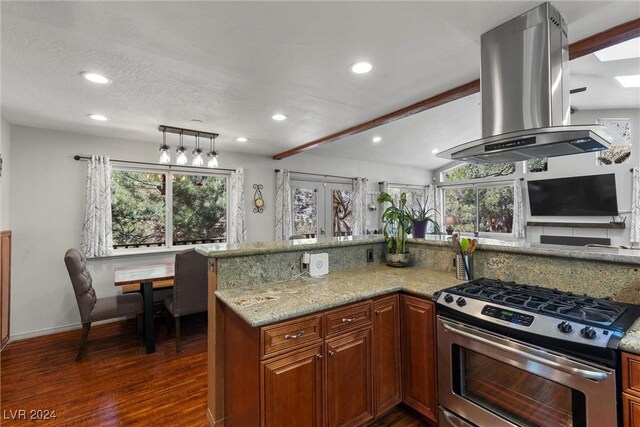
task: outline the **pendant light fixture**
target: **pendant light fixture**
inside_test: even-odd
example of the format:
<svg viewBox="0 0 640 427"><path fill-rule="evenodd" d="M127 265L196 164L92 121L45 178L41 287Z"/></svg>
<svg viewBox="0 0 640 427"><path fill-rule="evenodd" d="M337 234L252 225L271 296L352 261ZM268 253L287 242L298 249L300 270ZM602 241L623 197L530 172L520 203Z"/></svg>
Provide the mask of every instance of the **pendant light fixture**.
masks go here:
<svg viewBox="0 0 640 427"><path fill-rule="evenodd" d="M189 162L188 161L186 153L186 149L183 144L183 132L180 132L180 139L179 146L176 151L177 153L176 164L179 165L185 165Z"/></svg>
<svg viewBox="0 0 640 427"><path fill-rule="evenodd" d="M204 162L202 154L202 151L199 146L199 134L196 134L195 137L196 143L196 147L194 151L192 152L193 156L192 162L192 166L200 167L203 166Z"/></svg>
<svg viewBox="0 0 640 427"><path fill-rule="evenodd" d="M175 164L179 166L188 166L189 164L194 167L205 167L205 162L204 156L205 150L200 143L203 138L209 138L211 146L210 151L206 153L208 158L206 166L210 168L218 168L218 154L215 150L215 140L219 135L216 133L203 131L176 127L164 125L160 125L157 129L163 133L163 140L160 149L159 164L170 165L172 160L170 153L170 148L167 144L166 137L166 133L179 134L179 144L176 150ZM187 149L184 144L184 135L195 137L195 148L192 152L193 158L189 161Z"/></svg>
<svg viewBox="0 0 640 427"><path fill-rule="evenodd" d="M170 147L166 143L166 130L163 130L163 142L160 147L160 152L159 163L162 164L169 164L171 160L171 158L169 152Z"/></svg>
<svg viewBox="0 0 640 427"><path fill-rule="evenodd" d="M218 159L218 154L215 150L215 138L214 136L210 136L210 150L207 154L208 160L207 167L212 168L217 168L219 164Z"/></svg>

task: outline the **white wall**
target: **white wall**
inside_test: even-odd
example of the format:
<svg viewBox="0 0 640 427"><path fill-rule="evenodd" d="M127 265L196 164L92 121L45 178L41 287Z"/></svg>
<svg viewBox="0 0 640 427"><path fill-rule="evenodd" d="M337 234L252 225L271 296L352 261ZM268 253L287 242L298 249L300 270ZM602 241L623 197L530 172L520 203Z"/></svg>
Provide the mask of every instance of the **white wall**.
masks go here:
<svg viewBox="0 0 640 427"><path fill-rule="evenodd" d="M61 328L78 326L79 316L73 292L63 261L65 251L72 247L79 247L85 192L86 163L73 160L73 155L105 154L115 159L156 162L158 153L157 144L99 137L13 125L10 130L13 149L11 158L12 166L11 188L12 200L10 211L14 248L12 288L11 333L14 339L48 332ZM299 171L348 176L363 176L370 179L370 190L376 190L378 180L416 184L428 184L431 177L428 171L378 163L364 162L304 154L281 161L273 161L270 157L223 152L220 157L220 166L226 168L244 167L248 239L252 241L273 240L274 233L275 168L288 168ZM133 263L147 263L172 258L171 254L119 257L89 261L98 297L114 295L119 291L113 284L113 271L115 267ZM256 182L264 185L263 195L266 203L263 214L252 213L254 188Z"/></svg>
<svg viewBox="0 0 640 427"><path fill-rule="evenodd" d="M10 202L10 171L11 165L10 156L11 152L10 129L10 124L0 117L0 154L2 155L3 163L2 175L0 178L0 230L10 230L10 214L9 210Z"/></svg>

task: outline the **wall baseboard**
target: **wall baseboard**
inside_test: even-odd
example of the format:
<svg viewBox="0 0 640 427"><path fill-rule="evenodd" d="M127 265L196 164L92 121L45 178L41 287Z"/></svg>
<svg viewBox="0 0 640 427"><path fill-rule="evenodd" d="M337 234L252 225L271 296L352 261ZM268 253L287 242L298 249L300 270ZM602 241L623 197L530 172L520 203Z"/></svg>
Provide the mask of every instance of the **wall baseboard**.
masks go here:
<svg viewBox="0 0 640 427"><path fill-rule="evenodd" d="M31 338L59 333L77 329L81 329L82 326L80 322L76 323L33 331L16 334L12 334L10 337L9 342L18 341ZM110 319L92 323L92 326L111 323L113 322L126 320L127 318L123 317L123 318Z"/></svg>

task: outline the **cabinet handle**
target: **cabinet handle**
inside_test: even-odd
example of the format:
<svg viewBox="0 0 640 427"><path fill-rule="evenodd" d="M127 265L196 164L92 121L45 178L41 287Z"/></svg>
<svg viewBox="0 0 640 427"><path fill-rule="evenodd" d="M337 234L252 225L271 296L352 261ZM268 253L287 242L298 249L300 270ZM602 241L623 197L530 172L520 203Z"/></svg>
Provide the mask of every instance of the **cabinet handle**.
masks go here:
<svg viewBox="0 0 640 427"><path fill-rule="evenodd" d="M294 335L288 335L290 334L285 335L284 339L287 340L293 340L301 337L304 335L304 331L300 331L300 332Z"/></svg>
<svg viewBox="0 0 640 427"><path fill-rule="evenodd" d="M317 354L316 356L318 360L320 360L324 357L320 354Z"/></svg>
<svg viewBox="0 0 640 427"><path fill-rule="evenodd" d="M350 318L343 318L341 319L342 323L350 323L356 320L357 319L357 315L356 317L355 315Z"/></svg>
<svg viewBox="0 0 640 427"><path fill-rule="evenodd" d="M382 312L378 309L374 311L376 312L375 313L376 315L380 315L381 313Z"/></svg>
<svg viewBox="0 0 640 427"><path fill-rule="evenodd" d="M328 353L330 357L333 357L335 355L335 351L331 350L328 352Z"/></svg>

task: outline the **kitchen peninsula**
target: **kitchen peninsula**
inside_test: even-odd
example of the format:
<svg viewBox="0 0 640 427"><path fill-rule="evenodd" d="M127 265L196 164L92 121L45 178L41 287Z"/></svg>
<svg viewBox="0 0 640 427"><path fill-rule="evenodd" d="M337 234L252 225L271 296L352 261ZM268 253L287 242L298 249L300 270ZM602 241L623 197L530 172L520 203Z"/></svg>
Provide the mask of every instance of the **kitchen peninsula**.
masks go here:
<svg viewBox="0 0 640 427"><path fill-rule="evenodd" d="M328 238L237 245L203 245L197 251L209 257L210 294L209 313L209 402L207 414L210 424L243 425L268 425L279 420L270 408L282 415L288 406L274 395L280 386L285 387L278 375L297 366L320 366L309 371L310 379L325 375L324 391L320 382L307 394L300 391L301 399L319 399L306 405L309 411L291 415L316 417L316 424L322 424L324 393L337 393L340 373L340 349L350 348L363 358L362 379L347 362L351 384L359 378L363 381L357 401L347 399L346 404L361 410L352 414L334 403L342 401L334 396L326 411L329 422L343 416L359 424L375 418L400 402L400 387L404 388L404 402L433 422L437 416L435 381L435 368L434 329L435 307L431 301L437 291L460 283L454 272L452 251L446 238L411 239L408 247L414 258L412 268L396 269L384 265L385 240L379 236ZM635 304L640 303L640 250L566 247L480 239L479 249L475 256L475 275L532 284ZM305 251L313 253L328 252L330 274L319 279L300 275L300 260ZM640 354L640 322L636 322L620 343L620 350ZM383 335L403 348L402 356L376 342ZM423 369L400 379L399 363L411 369ZM412 381L431 381L431 389L423 384L416 388ZM327 357L335 358L334 367L327 367ZM367 250L373 252L373 262L367 263ZM391 308L387 319L381 307ZM413 328L407 322L426 322ZM420 352L418 356L407 351L408 347ZM401 319L403 330L394 332ZM379 351L388 351L384 357L376 356ZM379 318L392 322L390 327ZM374 365L384 360L388 365ZM388 356L395 360L390 366Z"/></svg>

